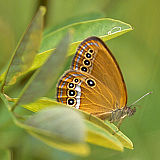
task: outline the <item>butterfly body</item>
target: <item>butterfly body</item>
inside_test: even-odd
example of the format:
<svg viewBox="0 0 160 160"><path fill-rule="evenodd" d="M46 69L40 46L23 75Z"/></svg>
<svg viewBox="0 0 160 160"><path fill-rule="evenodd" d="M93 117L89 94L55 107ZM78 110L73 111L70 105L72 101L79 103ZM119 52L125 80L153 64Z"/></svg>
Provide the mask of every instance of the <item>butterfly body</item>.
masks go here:
<svg viewBox="0 0 160 160"><path fill-rule="evenodd" d="M125 106L127 107L125 107L121 109L117 109L113 111L112 112L112 113L109 120L112 122L118 122L122 119L124 119L127 115L129 117L133 115L134 115L135 111L136 113L136 108L133 108L133 109L129 107Z"/></svg>
<svg viewBox="0 0 160 160"><path fill-rule="evenodd" d="M87 112L96 116L102 119L107 119L113 122L118 121L122 118L126 116L130 116L134 114L135 110L130 108L126 106L127 100L127 93L126 88L123 77L118 64L112 54L103 41L96 37L89 37L80 44L74 57L72 63L71 69L64 73L59 82L57 86L57 101Z"/></svg>

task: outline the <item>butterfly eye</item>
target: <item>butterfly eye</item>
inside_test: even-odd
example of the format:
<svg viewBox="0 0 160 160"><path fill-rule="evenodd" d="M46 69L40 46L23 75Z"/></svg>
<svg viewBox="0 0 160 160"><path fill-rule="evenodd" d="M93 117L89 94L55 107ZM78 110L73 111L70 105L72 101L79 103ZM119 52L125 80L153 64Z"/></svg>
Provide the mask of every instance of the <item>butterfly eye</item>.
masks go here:
<svg viewBox="0 0 160 160"><path fill-rule="evenodd" d="M76 91L74 90L68 90L68 94L66 94L70 97L75 97L76 95Z"/></svg>
<svg viewBox="0 0 160 160"><path fill-rule="evenodd" d="M77 78L74 78L73 81L73 83L77 84L81 81Z"/></svg>
<svg viewBox="0 0 160 160"><path fill-rule="evenodd" d="M87 67L82 66L80 69L81 71L86 72L88 71Z"/></svg>
<svg viewBox="0 0 160 160"><path fill-rule="evenodd" d="M69 83L67 87L69 89L74 89L75 88L75 84L73 83Z"/></svg>
<svg viewBox="0 0 160 160"><path fill-rule="evenodd" d="M92 53L90 54L94 53L93 49L89 49L88 52L88 53Z"/></svg>
<svg viewBox="0 0 160 160"><path fill-rule="evenodd" d="M67 105L73 106L77 103L76 102L75 98L68 98L67 101Z"/></svg>
<svg viewBox="0 0 160 160"><path fill-rule="evenodd" d="M86 81L87 85L91 87L95 87L96 83L95 80L91 79L87 79Z"/></svg>
<svg viewBox="0 0 160 160"><path fill-rule="evenodd" d="M91 67L91 63L90 60L84 59L83 63L84 65L89 67L90 65Z"/></svg>
<svg viewBox="0 0 160 160"><path fill-rule="evenodd" d="M91 59L92 57L93 56L89 53L86 53L85 56L87 59Z"/></svg>

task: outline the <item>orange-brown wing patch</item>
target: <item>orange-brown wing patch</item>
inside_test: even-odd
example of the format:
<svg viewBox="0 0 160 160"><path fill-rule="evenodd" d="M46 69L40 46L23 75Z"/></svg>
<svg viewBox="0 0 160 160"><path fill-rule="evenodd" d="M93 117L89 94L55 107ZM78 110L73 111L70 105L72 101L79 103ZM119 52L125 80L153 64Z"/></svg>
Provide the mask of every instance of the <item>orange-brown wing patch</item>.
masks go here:
<svg viewBox="0 0 160 160"><path fill-rule="evenodd" d="M116 102L115 106L113 106L113 109L116 105L116 108L121 108L125 106L127 102L127 93L125 83L121 72L117 62L116 61L114 57L103 41L96 37L90 37L83 41L78 48L75 57L73 58L72 65L71 69L75 70L79 70L90 74L98 80L111 91ZM110 96L108 94L104 94L105 98L106 97Z"/></svg>
<svg viewBox="0 0 160 160"><path fill-rule="evenodd" d="M111 112L114 108L116 101L115 103L115 98L111 92L107 87L94 77L92 75L78 71L68 71L62 77L57 87L57 100L60 102L84 111L97 115L105 112ZM104 97L107 93L108 97ZM74 81L76 80L77 82Z"/></svg>

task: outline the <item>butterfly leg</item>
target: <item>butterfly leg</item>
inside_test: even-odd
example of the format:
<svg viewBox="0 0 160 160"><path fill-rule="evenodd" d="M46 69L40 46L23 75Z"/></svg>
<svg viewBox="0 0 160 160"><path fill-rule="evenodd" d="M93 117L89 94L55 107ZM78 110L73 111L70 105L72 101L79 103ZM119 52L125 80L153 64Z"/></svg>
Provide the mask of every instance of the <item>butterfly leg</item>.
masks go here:
<svg viewBox="0 0 160 160"><path fill-rule="evenodd" d="M120 131L120 127L123 121L126 116L126 115L122 117L121 118L118 123L117 126L118 130L113 133L113 135L114 135Z"/></svg>
<svg viewBox="0 0 160 160"><path fill-rule="evenodd" d="M120 127L123 121L126 116L126 115L122 117L121 118L117 125L118 129L120 129Z"/></svg>

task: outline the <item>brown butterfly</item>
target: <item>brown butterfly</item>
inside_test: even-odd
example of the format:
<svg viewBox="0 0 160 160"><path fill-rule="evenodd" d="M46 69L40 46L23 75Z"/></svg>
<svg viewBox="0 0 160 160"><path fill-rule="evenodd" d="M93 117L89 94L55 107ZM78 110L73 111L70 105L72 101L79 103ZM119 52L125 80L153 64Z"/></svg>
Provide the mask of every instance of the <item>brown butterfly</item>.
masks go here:
<svg viewBox="0 0 160 160"><path fill-rule="evenodd" d="M136 109L132 108L126 106L127 102L127 92L125 83L121 72L118 64L116 60L110 51L102 40L96 37L89 37L82 42L79 46L73 59L72 64L70 70L66 71L62 77L61 77L59 82L57 86L57 101L87 112L96 116L103 120L107 119L112 122L123 120L122 119L127 116L131 116L135 113Z"/></svg>

